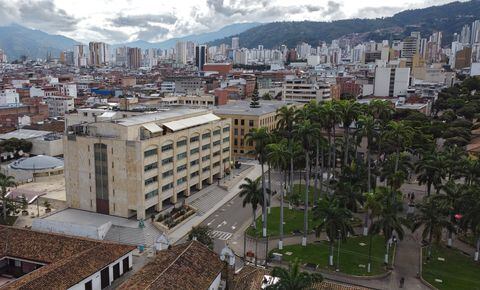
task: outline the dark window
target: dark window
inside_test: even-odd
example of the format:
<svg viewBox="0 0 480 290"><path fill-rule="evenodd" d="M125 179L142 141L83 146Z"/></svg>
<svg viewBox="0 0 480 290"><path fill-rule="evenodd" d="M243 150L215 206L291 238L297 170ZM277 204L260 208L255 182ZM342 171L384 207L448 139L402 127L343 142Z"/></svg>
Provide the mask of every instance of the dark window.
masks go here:
<svg viewBox="0 0 480 290"><path fill-rule="evenodd" d="M85 283L85 290L93 290L92 284L92 280L91 280Z"/></svg>
<svg viewBox="0 0 480 290"><path fill-rule="evenodd" d="M213 146L216 146L220 145L221 141L219 140L214 142L213 141Z"/></svg>
<svg viewBox="0 0 480 290"><path fill-rule="evenodd" d="M202 150L206 150L210 148L210 144L207 144L202 146Z"/></svg>
<svg viewBox="0 0 480 290"><path fill-rule="evenodd" d="M195 148L190 150L190 154L194 154L199 152L199 148Z"/></svg>
<svg viewBox="0 0 480 290"><path fill-rule="evenodd" d="M220 134L220 129L216 130L213 132L214 137L216 135L218 135Z"/></svg>
<svg viewBox="0 0 480 290"><path fill-rule="evenodd" d="M191 143L199 141L199 136L193 136L195 137L191 137L190 140Z"/></svg>
<svg viewBox="0 0 480 290"><path fill-rule="evenodd" d="M101 289L103 289L109 286L110 285L109 268L110 267L107 267L102 270L101 271Z"/></svg>
<svg viewBox="0 0 480 290"><path fill-rule="evenodd" d="M158 168L158 163L156 162L154 163L152 163L144 166L144 172Z"/></svg>
<svg viewBox="0 0 480 290"><path fill-rule="evenodd" d="M157 155L157 149L155 148L153 149L151 149L144 152L144 158L146 158L150 156Z"/></svg>
<svg viewBox="0 0 480 290"><path fill-rule="evenodd" d="M184 153L177 154L177 160L181 160L187 157L187 153L186 152L182 152Z"/></svg>
<svg viewBox="0 0 480 290"><path fill-rule="evenodd" d="M162 160L162 165L165 165L173 162L173 157L170 157Z"/></svg>
<svg viewBox="0 0 480 290"><path fill-rule="evenodd" d="M234 121L234 125L238 125L238 119L235 119Z"/></svg>
<svg viewBox="0 0 480 290"><path fill-rule="evenodd" d="M199 164L199 160L197 159L198 160L194 160L190 162L190 166L193 166Z"/></svg>
<svg viewBox="0 0 480 290"><path fill-rule="evenodd" d="M186 170L187 166L188 165L180 165L182 166L178 166L177 169L177 173L182 171Z"/></svg>
<svg viewBox="0 0 480 290"><path fill-rule="evenodd" d="M120 276L120 264L118 263L114 265L113 268L113 280L115 280L119 278Z"/></svg>
<svg viewBox="0 0 480 290"><path fill-rule="evenodd" d="M105 214L109 214L109 207L108 196L109 190L108 183L108 170L107 149L107 145L99 143L94 144L95 178L95 185L97 204L97 212Z"/></svg>
<svg viewBox="0 0 480 290"><path fill-rule="evenodd" d="M205 139L210 137L211 135L211 134L209 131L208 133L204 133L202 136L202 139Z"/></svg>
<svg viewBox="0 0 480 290"><path fill-rule="evenodd" d="M253 120L249 120L249 126L252 127L254 126L254 121Z"/></svg>
<svg viewBox="0 0 480 290"><path fill-rule="evenodd" d="M129 258L127 257L122 260L123 268L123 273L125 273L130 270L129 262Z"/></svg>
<svg viewBox="0 0 480 290"><path fill-rule="evenodd" d="M187 142L187 139L183 140L177 142L177 147L179 147L186 146Z"/></svg>
<svg viewBox="0 0 480 290"><path fill-rule="evenodd" d="M171 150L173 150L173 144L168 144L163 146L162 145L161 151L164 152Z"/></svg>
<svg viewBox="0 0 480 290"><path fill-rule="evenodd" d="M162 178L166 178L173 175L173 170L169 170L167 171L162 173Z"/></svg>
<svg viewBox="0 0 480 290"><path fill-rule="evenodd" d="M223 130L223 132L229 132L230 131L230 127L224 127Z"/></svg>

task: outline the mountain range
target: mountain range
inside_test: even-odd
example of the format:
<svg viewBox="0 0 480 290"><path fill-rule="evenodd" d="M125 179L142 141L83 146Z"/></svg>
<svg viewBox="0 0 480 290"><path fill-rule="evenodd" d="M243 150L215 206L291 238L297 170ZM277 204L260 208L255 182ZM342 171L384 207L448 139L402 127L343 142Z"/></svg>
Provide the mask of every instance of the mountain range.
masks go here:
<svg viewBox="0 0 480 290"><path fill-rule="evenodd" d="M443 31L443 44L451 42L454 32L460 32L465 24L471 25L474 20L480 20L480 0L474 0L466 2L454 2L444 5L412 10L406 10L389 17L373 19L350 19L327 22L304 21L300 22L274 22L255 27L238 34L211 42L210 45L218 45L222 43L231 43L231 37L239 36L241 47L253 48L260 44L267 48L277 47L284 44L290 48L302 42L306 42L314 46L323 41L329 42L347 35L351 35L360 40L373 40L380 41L386 39L402 39L409 35L411 31L420 31L423 37L427 37L435 31Z"/></svg>
<svg viewBox="0 0 480 290"><path fill-rule="evenodd" d="M443 44L449 43L452 39L453 33L460 32L463 26L480 19L480 0L473 0L466 2L454 2L444 5L400 12L390 17L371 19L350 19L327 22L305 21L298 22L246 23L239 23L228 25L217 31L169 39L165 41L153 43L142 40L132 42L112 45L115 47L124 46L139 47L143 49L152 48L160 48L164 49L174 47L177 40L190 41L212 45L218 45L222 43L231 43L232 36L239 36L241 47L253 48L261 44L266 48L272 48L284 44L291 48L302 42L306 42L314 46L323 41L327 42L346 36L353 37L360 41L365 40L401 39L409 35L411 31L420 31L423 37L427 37L435 31L443 31ZM0 48L6 52L10 60L18 59L21 55L26 55L31 58L44 58L49 53L56 57L60 52L72 48L78 42L65 36L48 34L44 32L27 28L16 24L6 26L0 27Z"/></svg>

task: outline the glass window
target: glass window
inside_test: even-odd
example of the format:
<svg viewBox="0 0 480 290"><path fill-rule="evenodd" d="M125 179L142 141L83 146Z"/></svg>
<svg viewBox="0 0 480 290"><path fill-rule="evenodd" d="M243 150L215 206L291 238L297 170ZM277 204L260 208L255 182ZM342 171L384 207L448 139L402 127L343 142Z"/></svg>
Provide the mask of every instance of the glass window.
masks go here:
<svg viewBox="0 0 480 290"><path fill-rule="evenodd" d="M242 119L241 122L241 126L244 126L245 124L245 120Z"/></svg>
<svg viewBox="0 0 480 290"><path fill-rule="evenodd" d="M157 190L159 189L154 189L156 190L153 190L149 192L146 194L145 195L145 200L152 198L156 196L158 196L159 191Z"/></svg>
<svg viewBox="0 0 480 290"><path fill-rule="evenodd" d="M173 170L169 170L167 171L162 173L162 178L166 178L173 175Z"/></svg>
<svg viewBox="0 0 480 290"><path fill-rule="evenodd" d="M167 152L165 151L173 150L173 144L166 144L168 145L163 145L161 149L162 152Z"/></svg>
<svg viewBox="0 0 480 290"><path fill-rule="evenodd" d="M193 154L195 154L199 152L199 148L193 148L195 149L191 149L190 152L191 156Z"/></svg>
<svg viewBox="0 0 480 290"><path fill-rule="evenodd" d="M208 166L203 168L202 167L202 172L206 172L210 170L210 167Z"/></svg>
<svg viewBox="0 0 480 290"><path fill-rule="evenodd" d="M191 173L190 177L192 178L198 176L199 174L199 172L197 171L192 173Z"/></svg>
<svg viewBox="0 0 480 290"><path fill-rule="evenodd" d="M225 137L223 140L223 143L225 143L229 142L230 138L229 140L229 137Z"/></svg>
<svg viewBox="0 0 480 290"><path fill-rule="evenodd" d="M162 186L162 192L166 191L172 188L173 188L173 183L173 182L166 185Z"/></svg>
<svg viewBox="0 0 480 290"><path fill-rule="evenodd" d="M177 169L177 173L183 171L187 169L187 165L186 164L184 165L178 166Z"/></svg>
<svg viewBox="0 0 480 290"><path fill-rule="evenodd" d="M177 147L179 147L186 146L187 142L187 139L185 139L183 140L177 141Z"/></svg>
<svg viewBox="0 0 480 290"><path fill-rule="evenodd" d="M220 134L220 129L216 130L213 132L214 137L216 135L218 135Z"/></svg>
<svg viewBox="0 0 480 290"><path fill-rule="evenodd" d="M220 151L218 151L213 154L214 157L220 155Z"/></svg>
<svg viewBox="0 0 480 290"><path fill-rule="evenodd" d="M253 120L249 120L249 126L252 127L254 126L254 121Z"/></svg>
<svg viewBox="0 0 480 290"><path fill-rule="evenodd" d="M217 146L221 144L221 141L219 140L214 142L213 141L213 146Z"/></svg>
<svg viewBox="0 0 480 290"><path fill-rule="evenodd" d="M182 152L184 153L177 154L177 160L181 160L186 158L187 157L187 153L186 152Z"/></svg>
<svg viewBox="0 0 480 290"><path fill-rule="evenodd" d="M157 155L157 149L155 148L153 149L151 149L144 152L144 158L146 158L150 156Z"/></svg>
<svg viewBox="0 0 480 290"><path fill-rule="evenodd" d="M187 176L183 177L177 180L177 185L179 185L185 183L187 181L187 177L185 177Z"/></svg>
<svg viewBox="0 0 480 290"><path fill-rule="evenodd" d="M210 155L205 155L207 156L203 156L202 159L203 162L209 160L210 159Z"/></svg>
<svg viewBox="0 0 480 290"><path fill-rule="evenodd" d="M173 162L173 157L169 157L167 158L162 160L162 165L165 165Z"/></svg>
<svg viewBox="0 0 480 290"><path fill-rule="evenodd" d="M202 150L206 150L210 148L210 144L206 144L202 146Z"/></svg>
<svg viewBox="0 0 480 290"><path fill-rule="evenodd" d="M238 119L234 119L234 125L238 125Z"/></svg>
<svg viewBox="0 0 480 290"><path fill-rule="evenodd" d="M223 132L229 132L230 131L230 127L228 126L229 127L224 127L223 130Z"/></svg>
<svg viewBox="0 0 480 290"><path fill-rule="evenodd" d="M190 141L191 143L199 141L199 134L198 136L194 136L190 138Z"/></svg>
<svg viewBox="0 0 480 290"><path fill-rule="evenodd" d="M152 163L144 166L144 172L158 168L158 163L156 162L154 163Z"/></svg>
<svg viewBox="0 0 480 290"><path fill-rule="evenodd" d="M237 136L238 134L238 129L236 128L234 128L234 135Z"/></svg>
<svg viewBox="0 0 480 290"><path fill-rule="evenodd" d="M158 176L154 176L154 177L149 178L145 180L145 186L149 185L158 181Z"/></svg>
<svg viewBox="0 0 480 290"><path fill-rule="evenodd" d="M190 166L193 166L199 164L199 159L195 160L194 160L190 162Z"/></svg>
<svg viewBox="0 0 480 290"><path fill-rule="evenodd" d="M210 138L211 137L211 133L209 131L208 133L205 133L202 135L202 139Z"/></svg>
<svg viewBox="0 0 480 290"><path fill-rule="evenodd" d="M231 149L229 147L223 148L222 152L223 151L224 152L227 152Z"/></svg>

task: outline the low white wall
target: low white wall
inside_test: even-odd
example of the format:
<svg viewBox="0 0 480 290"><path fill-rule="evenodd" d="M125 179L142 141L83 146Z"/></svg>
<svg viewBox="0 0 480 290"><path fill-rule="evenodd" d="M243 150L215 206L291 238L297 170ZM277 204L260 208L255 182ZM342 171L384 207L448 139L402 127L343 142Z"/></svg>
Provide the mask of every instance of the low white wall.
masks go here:
<svg viewBox="0 0 480 290"><path fill-rule="evenodd" d="M98 227L91 225L86 225L74 224L66 222L59 221L46 219L34 219L32 223L32 229L40 231L56 233L83 237L95 239L99 240L103 240L106 234L110 228L112 224L110 221Z"/></svg>

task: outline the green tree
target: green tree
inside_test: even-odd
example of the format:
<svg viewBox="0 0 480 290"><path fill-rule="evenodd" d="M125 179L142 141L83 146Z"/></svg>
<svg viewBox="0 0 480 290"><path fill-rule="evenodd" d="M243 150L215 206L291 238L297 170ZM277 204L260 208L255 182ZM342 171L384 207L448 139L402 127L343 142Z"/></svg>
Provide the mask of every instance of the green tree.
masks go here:
<svg viewBox="0 0 480 290"><path fill-rule="evenodd" d="M384 261L387 265L389 262L389 250L392 239L394 232L395 232L400 240L403 240L404 234L404 230L402 226L407 224L406 220L398 216L398 212L399 212L401 208L401 204L394 199L390 198L390 196L398 194L395 192L388 192L387 188L382 188L378 190L379 194L383 195L381 203L381 209L376 219L373 220L370 226L369 230L370 234L378 234L383 233L385 241L385 245L386 249Z"/></svg>
<svg viewBox="0 0 480 290"><path fill-rule="evenodd" d="M304 272L300 271L299 262L300 261L296 260L288 266L288 270L281 267L275 267L272 271L271 275L280 279L276 284L268 286L267 289L278 290L301 290L313 288L314 285L323 281L323 276L319 273L312 273Z"/></svg>
<svg viewBox="0 0 480 290"><path fill-rule="evenodd" d="M263 237L267 237L267 213L266 215L267 197L265 179L265 171L264 167L266 160L266 147L270 139L269 132L268 134L267 128L264 127L260 128L255 128L246 135L246 142L253 142L255 147L255 152L259 161L261 166L261 170L262 190L264 200L262 204L263 228Z"/></svg>
<svg viewBox="0 0 480 290"><path fill-rule="evenodd" d="M402 121L390 121L387 126L387 130L385 134L386 139L390 142L390 144L394 149L396 154L395 171L397 171L399 164L400 154L407 146L411 144L413 133L413 128L407 125Z"/></svg>
<svg viewBox="0 0 480 290"><path fill-rule="evenodd" d="M298 124L294 128L294 135L297 140L299 140L303 148L305 156L306 187L305 192L304 217L304 230L302 242L302 246L306 246L307 242L308 228L308 211L309 205L308 205L310 185L310 178L311 174L310 169L310 153L312 148L315 143L316 138L320 137L320 130L308 120L305 120Z"/></svg>
<svg viewBox="0 0 480 290"><path fill-rule="evenodd" d="M6 223L7 215L7 205L9 201L6 195L7 195L7 190L9 187L13 187L17 185L16 184L13 176L7 176L2 173L0 173L0 181L1 199L3 207L3 219Z"/></svg>
<svg viewBox="0 0 480 290"><path fill-rule="evenodd" d="M433 200L438 203L441 208L448 212L450 223L454 224L455 221L454 214L460 212L460 202L464 191L465 185L457 184L453 180L449 180L446 184L442 186L439 194L433 197ZM448 239L447 244L450 248L452 246L452 242L453 232L452 228L448 228Z"/></svg>
<svg viewBox="0 0 480 290"><path fill-rule="evenodd" d="M452 224L448 221L446 211L440 207L438 203L433 199L427 198L418 206L419 212L413 217L412 232L413 232L423 226L422 237L424 240L428 238L429 243L427 256L430 258L431 256L431 246L433 241L438 242L441 237L443 229L453 230Z"/></svg>
<svg viewBox="0 0 480 290"><path fill-rule="evenodd" d="M207 226L195 226L197 227L193 227L188 236L188 240L190 241L195 239L209 248L212 249L214 245L213 240L210 235L211 233L211 228Z"/></svg>
<svg viewBox="0 0 480 290"><path fill-rule="evenodd" d="M258 84L256 81L255 83L254 92L253 90L250 106L252 108L258 108L260 107L259 96L258 88Z"/></svg>
<svg viewBox="0 0 480 290"><path fill-rule="evenodd" d="M277 110L276 118L277 122L277 128L281 135L285 137L288 141L289 151L293 153L293 130L294 124L296 120L296 110L294 106L284 106ZM289 185L291 189L293 186L294 162L294 154L290 154L290 161L289 178L290 176Z"/></svg>
<svg viewBox="0 0 480 290"><path fill-rule="evenodd" d="M265 197L260 187L260 178L253 180L249 178L245 178L244 183L240 185L240 189L239 196L243 198L243 208L248 204L250 204L252 208L253 221L252 225L255 230L256 228L256 212L259 205L264 209L266 201Z"/></svg>
<svg viewBox="0 0 480 290"><path fill-rule="evenodd" d="M285 182L280 181L280 218L279 232L280 234L278 246L280 250L283 249L283 237L284 207L284 199L285 191L287 183L288 167L289 156L290 152L288 150L288 140L284 139L278 143L274 143L267 145L267 149L268 153L267 157L272 165L279 171L284 173L283 181Z"/></svg>
<svg viewBox="0 0 480 290"><path fill-rule="evenodd" d="M338 111L340 116L340 120L343 125L344 133L344 158L343 167L347 166L349 157L350 144L350 128L352 124L356 121L361 113L361 109L360 104L352 100L342 100L338 102Z"/></svg>
<svg viewBox="0 0 480 290"><path fill-rule="evenodd" d="M427 188L427 195L430 196L432 184L438 191L442 185L442 181L445 177L445 169L446 165L443 156L435 152L431 152L426 155L416 163L415 170L414 172L418 174L417 178L419 182L419 186L425 184Z"/></svg>
<svg viewBox="0 0 480 290"><path fill-rule="evenodd" d="M325 197L320 199L318 207L314 210L314 219L320 221L319 225L316 228L316 235L319 236L322 231L325 231L330 242L329 266L333 266L333 254L335 241L340 240L346 240L348 234L355 234L351 223L352 213L340 203L339 199L329 196Z"/></svg>

